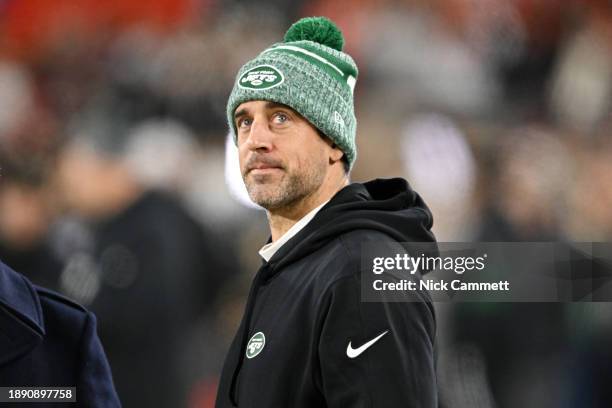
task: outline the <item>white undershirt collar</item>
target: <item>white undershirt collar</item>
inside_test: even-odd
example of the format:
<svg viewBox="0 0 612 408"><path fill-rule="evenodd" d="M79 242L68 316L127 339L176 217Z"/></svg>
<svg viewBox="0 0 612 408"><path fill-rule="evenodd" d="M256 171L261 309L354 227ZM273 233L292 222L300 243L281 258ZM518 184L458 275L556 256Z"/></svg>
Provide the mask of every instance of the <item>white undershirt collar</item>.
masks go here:
<svg viewBox="0 0 612 408"><path fill-rule="evenodd" d="M275 241L264 245L259 251L259 255L267 262L271 259L274 254L288 241L307 225L315 216L318 212L330 200L328 200L312 210L304 216L298 221L278 239Z"/></svg>

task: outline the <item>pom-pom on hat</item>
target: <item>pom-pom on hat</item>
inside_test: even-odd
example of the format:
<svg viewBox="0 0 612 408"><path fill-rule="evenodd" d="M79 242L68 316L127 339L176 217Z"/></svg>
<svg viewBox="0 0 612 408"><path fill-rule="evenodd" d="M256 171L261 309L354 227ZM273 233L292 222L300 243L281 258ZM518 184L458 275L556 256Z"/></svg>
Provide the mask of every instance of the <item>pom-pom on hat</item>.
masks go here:
<svg viewBox="0 0 612 408"><path fill-rule="evenodd" d="M262 52L255 58L244 65L238 72L227 106L228 123L236 141L236 130L233 117L236 109L241 103L253 100L262 100L271 101L287 105L299 113L335 143L344 153L351 168L356 158L355 136L356 132L356 120L354 112L353 93L358 73L357 66L351 57L343 51L344 39L342 33L332 21L324 17L306 17L293 24L286 33L283 42L274 44Z"/></svg>

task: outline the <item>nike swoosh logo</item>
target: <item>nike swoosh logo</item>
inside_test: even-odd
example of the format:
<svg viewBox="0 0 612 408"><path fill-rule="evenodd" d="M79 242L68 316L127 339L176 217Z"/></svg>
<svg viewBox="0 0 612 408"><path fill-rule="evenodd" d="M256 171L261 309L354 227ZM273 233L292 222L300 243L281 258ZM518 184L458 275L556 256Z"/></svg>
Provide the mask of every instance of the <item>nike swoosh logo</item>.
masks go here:
<svg viewBox="0 0 612 408"><path fill-rule="evenodd" d="M352 359L357 357L361 354L387 333L388 333L388 330L387 330L371 340L367 342L361 346L355 349L352 348L351 342L348 344L346 352L347 356Z"/></svg>

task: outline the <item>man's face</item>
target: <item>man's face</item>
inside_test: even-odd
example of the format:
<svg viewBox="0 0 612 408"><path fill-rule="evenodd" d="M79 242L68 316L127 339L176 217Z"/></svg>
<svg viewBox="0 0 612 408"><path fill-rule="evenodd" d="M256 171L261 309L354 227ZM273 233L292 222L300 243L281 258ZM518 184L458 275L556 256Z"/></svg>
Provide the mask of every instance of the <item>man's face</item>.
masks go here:
<svg viewBox="0 0 612 408"><path fill-rule="evenodd" d="M234 119L236 127L241 173L250 197L254 202L269 210L286 208L317 191L324 182L329 167L329 152L333 149L329 141L321 137L314 126L292 109L284 105L266 101L251 101L240 104L236 109Z"/></svg>

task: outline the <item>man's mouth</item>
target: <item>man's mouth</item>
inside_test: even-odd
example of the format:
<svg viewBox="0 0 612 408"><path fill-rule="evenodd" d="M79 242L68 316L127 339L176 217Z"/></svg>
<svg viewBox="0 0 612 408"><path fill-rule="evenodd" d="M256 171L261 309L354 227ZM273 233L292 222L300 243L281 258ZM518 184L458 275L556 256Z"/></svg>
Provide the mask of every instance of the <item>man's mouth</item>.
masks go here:
<svg viewBox="0 0 612 408"><path fill-rule="evenodd" d="M247 173L259 174L263 174L278 171L283 169L281 165L270 160L271 161L259 161L252 164L247 167Z"/></svg>
<svg viewBox="0 0 612 408"><path fill-rule="evenodd" d="M249 172L256 175L258 174L262 174L271 173L277 171L281 171L282 169L281 167L275 166L258 166L250 169Z"/></svg>

